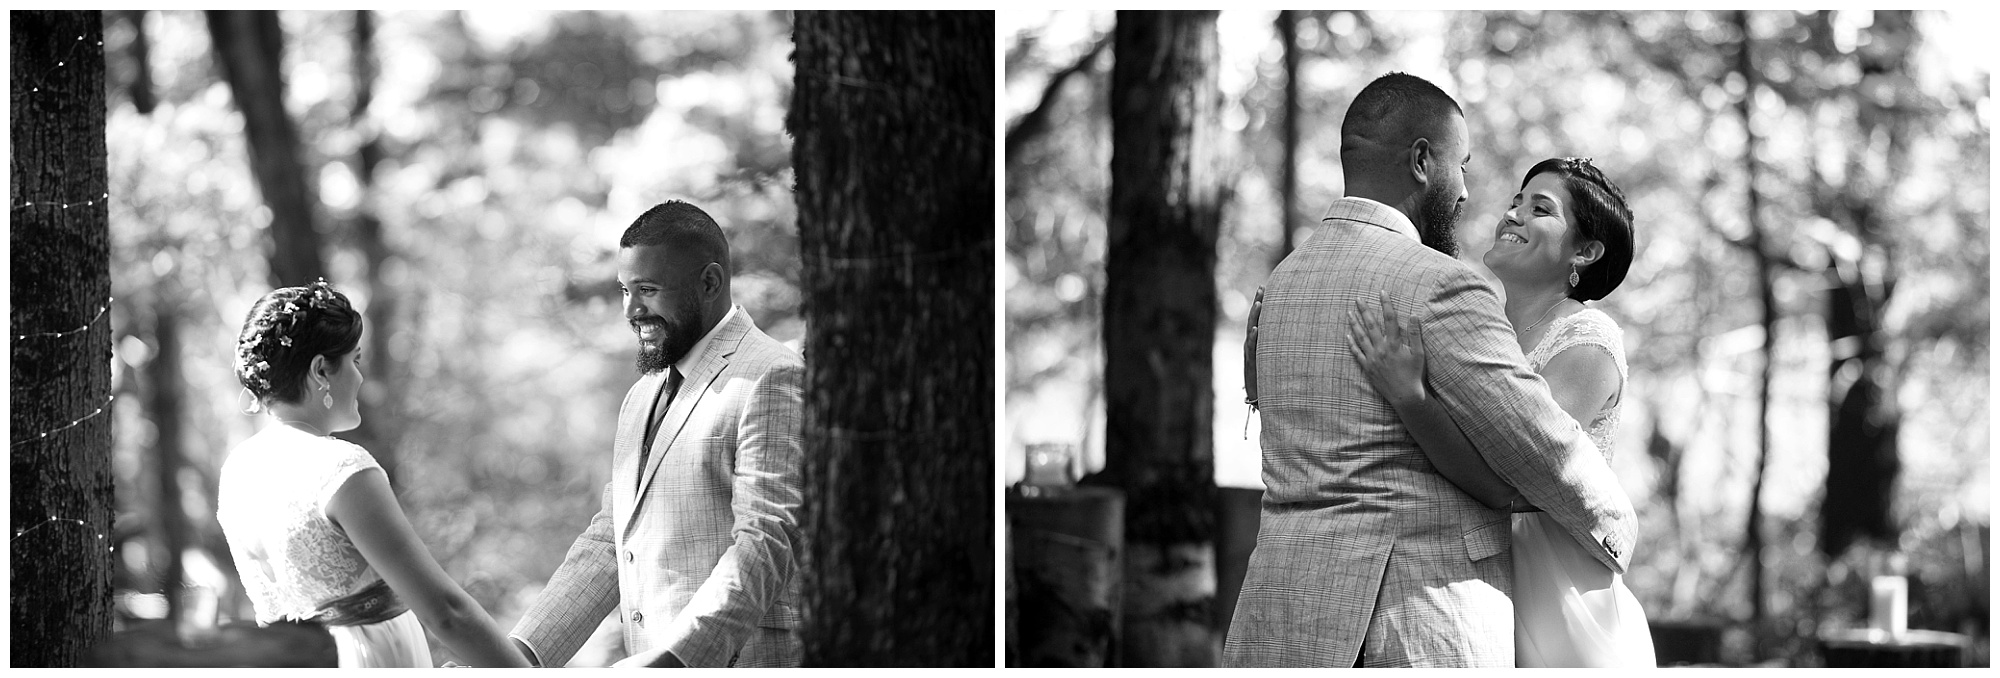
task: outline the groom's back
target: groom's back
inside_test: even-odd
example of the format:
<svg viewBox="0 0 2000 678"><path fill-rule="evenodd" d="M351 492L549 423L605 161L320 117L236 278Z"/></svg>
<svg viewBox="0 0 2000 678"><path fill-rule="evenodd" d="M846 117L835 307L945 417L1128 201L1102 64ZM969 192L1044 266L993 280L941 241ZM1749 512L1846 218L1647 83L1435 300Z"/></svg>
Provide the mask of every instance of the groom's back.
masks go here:
<svg viewBox="0 0 2000 678"><path fill-rule="evenodd" d="M1421 315L1415 307L1446 268L1463 265L1383 226L1334 219L1324 224L1311 241L1281 262L1267 285L1259 330L1257 372L1262 428L1263 479L1266 485L1265 504L1309 510L1334 506L1398 508L1405 504L1441 501L1453 504L1473 501L1437 475L1388 402L1374 390L1356 359L1349 338L1350 312L1364 302L1374 304L1382 290L1390 293L1390 313L1407 320Z"/></svg>
<svg viewBox="0 0 2000 678"><path fill-rule="evenodd" d="M1507 568L1507 512L1487 509L1436 472L1389 404L1377 394L1354 357L1348 338L1350 310L1388 290L1393 314L1407 324L1426 315L1417 311L1436 288L1478 277L1464 266L1379 223L1401 219L1379 203L1345 200L1338 211L1352 218L1333 218L1276 269L1266 287L1256 353L1265 491L1257 539L1225 646L1225 666L1352 666L1366 638L1371 654L1384 664L1511 665L1511 612L1505 598Z"/></svg>

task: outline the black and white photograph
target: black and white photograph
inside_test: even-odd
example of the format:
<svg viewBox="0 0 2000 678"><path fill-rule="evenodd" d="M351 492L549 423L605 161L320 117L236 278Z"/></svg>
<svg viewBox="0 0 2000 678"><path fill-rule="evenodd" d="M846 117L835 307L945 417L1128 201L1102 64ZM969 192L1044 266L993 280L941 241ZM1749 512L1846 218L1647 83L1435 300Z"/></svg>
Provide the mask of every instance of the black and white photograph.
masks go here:
<svg viewBox="0 0 2000 678"><path fill-rule="evenodd" d="M10 667L993 667L999 660L996 486L996 34L993 11L485 11L10 11L9 412Z"/></svg>
<svg viewBox="0 0 2000 678"><path fill-rule="evenodd" d="M1990 667L1991 10L1439 11L1229 9L1220 11L1002 11L1005 250L1005 664L1010 667Z"/></svg>

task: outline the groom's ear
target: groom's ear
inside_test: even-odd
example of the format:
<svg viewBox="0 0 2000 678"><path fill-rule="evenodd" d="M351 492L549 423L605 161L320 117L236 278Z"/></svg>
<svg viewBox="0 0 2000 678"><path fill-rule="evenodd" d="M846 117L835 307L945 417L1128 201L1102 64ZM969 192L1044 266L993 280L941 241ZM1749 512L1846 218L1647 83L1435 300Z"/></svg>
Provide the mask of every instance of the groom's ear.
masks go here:
<svg viewBox="0 0 2000 678"><path fill-rule="evenodd" d="M714 300L723 291L727 278L721 264L716 262L709 262L703 269L700 275L701 292L704 301Z"/></svg>
<svg viewBox="0 0 2000 678"><path fill-rule="evenodd" d="M1410 156L1407 169L1410 173L1410 177L1418 186L1427 187L1429 181L1428 168L1430 163L1431 145L1427 138L1417 138L1411 145L1409 149Z"/></svg>

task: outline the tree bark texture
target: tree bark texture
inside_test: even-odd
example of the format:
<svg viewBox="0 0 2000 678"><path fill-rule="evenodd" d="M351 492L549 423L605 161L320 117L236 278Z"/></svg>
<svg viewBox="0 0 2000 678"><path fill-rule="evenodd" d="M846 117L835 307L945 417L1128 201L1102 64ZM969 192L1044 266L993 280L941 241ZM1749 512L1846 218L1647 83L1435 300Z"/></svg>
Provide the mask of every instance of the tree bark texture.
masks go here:
<svg viewBox="0 0 2000 678"><path fill-rule="evenodd" d="M11 665L17 667L76 667L86 649L110 634L113 618L109 540L115 511L111 450L110 382L111 336L104 65L100 11L11 11L10 132L10 532Z"/></svg>
<svg viewBox="0 0 2000 678"><path fill-rule="evenodd" d="M270 228L274 249L270 259L272 284L279 287L307 284L325 275L321 259L321 237L315 225L313 197L301 157L302 147L297 129L284 106L284 81L281 69L284 36L275 11L210 11L206 15L214 46L214 58L232 92L232 96L243 115L252 173L273 216Z"/></svg>
<svg viewBox="0 0 2000 678"><path fill-rule="evenodd" d="M794 139L803 287L806 293L805 494L801 514L805 660L808 666L993 666L993 206L993 16L991 12L800 12L794 17L796 83L787 125Z"/></svg>
<svg viewBox="0 0 2000 678"><path fill-rule="evenodd" d="M1111 99L1113 141L1104 316L1107 406L1106 467L1095 481L1122 488L1128 495L1126 589L1123 599L1124 662L1129 666L1213 666L1219 653L1219 638L1210 615L1216 584L1213 547L1215 523L1211 421L1213 414L1212 356L1218 311L1214 272L1219 219L1216 159L1219 101L1216 70L1218 46L1215 11L1164 12L1120 11L1116 20Z"/></svg>

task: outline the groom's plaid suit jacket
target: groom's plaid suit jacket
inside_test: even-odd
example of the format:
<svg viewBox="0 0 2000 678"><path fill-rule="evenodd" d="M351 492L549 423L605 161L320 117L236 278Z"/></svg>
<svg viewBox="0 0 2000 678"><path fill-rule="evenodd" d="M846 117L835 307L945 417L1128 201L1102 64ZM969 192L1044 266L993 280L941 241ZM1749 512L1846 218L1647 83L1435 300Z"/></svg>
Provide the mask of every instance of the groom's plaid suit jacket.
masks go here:
<svg viewBox="0 0 2000 678"><path fill-rule="evenodd" d="M654 401L667 381L667 370L644 376L630 389L620 412L613 449L612 479L604 489L600 511L574 543L562 565L511 635L529 644L546 666L562 666L614 608L623 616L626 647L632 655L665 646L689 666L796 666L801 660L795 549L799 542L796 514L801 500L802 357L760 331L741 310L722 324L686 374L663 419L641 472L639 450Z"/></svg>
<svg viewBox="0 0 2000 678"><path fill-rule="evenodd" d="M1281 262L1266 285L1256 358L1262 428L1264 496L1260 530L1225 645L1226 666L1353 666L1366 640L1368 665L1513 666L1510 513L1486 508L1436 472L1387 402L1376 393L1351 352L1348 312L1385 289L1391 294L1390 312L1425 345L1428 387L1495 471L1563 525L1611 569L1622 572L1635 534L1634 511L1611 470L1576 423L1552 401L1541 378L1527 368L1493 288L1466 265L1422 245L1406 216L1377 202L1346 197L1337 202L1313 238Z"/></svg>

